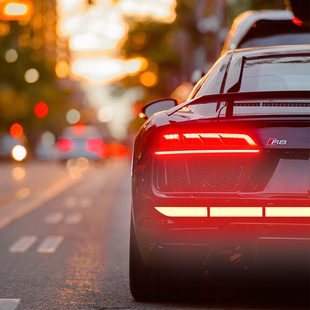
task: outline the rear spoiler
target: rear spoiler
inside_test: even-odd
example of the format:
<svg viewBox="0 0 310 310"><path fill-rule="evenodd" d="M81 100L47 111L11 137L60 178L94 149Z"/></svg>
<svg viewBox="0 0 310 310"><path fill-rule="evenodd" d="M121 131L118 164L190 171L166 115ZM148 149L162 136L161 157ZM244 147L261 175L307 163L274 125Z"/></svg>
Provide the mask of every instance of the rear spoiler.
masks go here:
<svg viewBox="0 0 310 310"><path fill-rule="evenodd" d="M270 100L277 99L275 100L288 99L299 99L310 100L310 91L266 91L262 92L244 92L228 93L211 95L207 95L199 97L176 106L166 111L166 115L170 116L181 109L185 107L190 105L201 104L206 104L211 103L218 102L218 109L220 106L220 102L224 100L227 104L226 117L231 117L233 112L233 105L235 100L241 100L266 99Z"/></svg>

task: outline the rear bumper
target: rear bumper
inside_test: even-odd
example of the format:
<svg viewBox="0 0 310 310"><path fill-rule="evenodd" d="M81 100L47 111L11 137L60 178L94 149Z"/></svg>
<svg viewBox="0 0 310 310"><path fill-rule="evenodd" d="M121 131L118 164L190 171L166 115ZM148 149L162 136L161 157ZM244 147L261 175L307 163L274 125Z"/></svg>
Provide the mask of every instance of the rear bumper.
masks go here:
<svg viewBox="0 0 310 310"><path fill-rule="evenodd" d="M205 258L200 270L209 272L212 277L227 277L236 275L245 277L254 276L263 276L280 277L285 276L296 277L294 276L309 278L310 256L310 224L304 223L293 223L259 222L255 223L251 222L230 222L223 230Z"/></svg>
<svg viewBox="0 0 310 310"><path fill-rule="evenodd" d="M309 273L310 259L310 217L266 217L265 210L261 217L171 217L163 215L154 208L145 208L136 213L134 221L137 239L142 258L147 265L157 267L180 268L203 273L208 271L210 276L219 277L226 277L230 275L251 276L260 274L277 275L297 275L306 277ZM265 209L265 205L260 208Z"/></svg>

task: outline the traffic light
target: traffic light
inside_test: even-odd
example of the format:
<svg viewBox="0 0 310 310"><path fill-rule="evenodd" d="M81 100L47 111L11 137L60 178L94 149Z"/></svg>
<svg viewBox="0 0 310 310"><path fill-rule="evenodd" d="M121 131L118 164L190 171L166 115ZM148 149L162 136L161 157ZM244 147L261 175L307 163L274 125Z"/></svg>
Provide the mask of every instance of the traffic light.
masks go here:
<svg viewBox="0 0 310 310"><path fill-rule="evenodd" d="M32 1L28 0L6 0L0 2L0 19L3 20L29 20L33 14L34 10L34 6Z"/></svg>

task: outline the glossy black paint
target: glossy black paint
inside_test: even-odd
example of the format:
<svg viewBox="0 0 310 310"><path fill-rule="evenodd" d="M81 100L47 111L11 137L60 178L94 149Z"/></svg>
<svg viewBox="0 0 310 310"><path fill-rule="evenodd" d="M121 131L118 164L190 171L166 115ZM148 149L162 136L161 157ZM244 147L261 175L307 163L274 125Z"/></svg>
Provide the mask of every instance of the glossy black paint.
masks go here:
<svg viewBox="0 0 310 310"><path fill-rule="evenodd" d="M293 247L299 253L308 253L298 249L309 249L310 233L310 217L295 217L269 218L265 217L265 208L269 206L280 207L309 207L310 187L304 181L309 177L310 115L295 116L291 115L234 117L208 118L192 111L180 110L176 107L166 112L158 113L147 120L136 137L132 165L132 216L139 249L144 263L149 266L174 268L181 267L197 272L207 271L217 276L229 268L240 273L255 273L258 269L262 270L266 261L266 253L272 244L278 245L277 238L281 239L281 249L277 258L281 260L285 252L285 240L294 243ZM156 158L154 151L161 134L179 132L228 132L249 134L261 145L261 152L255 156L255 160L245 183L238 192L198 192L194 193L182 192L161 192L156 185ZM264 211L262 218L167 217L154 209L161 206L168 207L210 207L214 206L231 207L262 207ZM258 57L266 55L273 55L310 52L309 46L302 45L297 51L291 47L283 47L246 50L222 56L224 62L231 58L230 67L241 57ZM234 255L234 249L240 247L244 260L241 264L229 264L226 257L225 264L217 263L221 261L224 246L232 253L228 260ZM230 73L220 72L223 79L221 90L232 88L224 85L234 85L235 77L230 81ZM284 144L268 145L268 141L273 138L287 142ZM196 86L196 94L212 73L212 72ZM190 239L196 240L203 231L204 241L199 240L200 244L191 243ZM210 160L209 155L197 156L197 162ZM304 272L308 268L307 261L309 253L302 260ZM288 177L294 186L290 187L283 183ZM305 92L301 97L309 102L309 92ZM217 95L211 94L207 99L214 100ZM227 95L218 95L218 101ZM291 100L294 101L294 92L291 92ZM287 260L293 264L293 257ZM180 107L186 107L189 103L185 103ZM229 70L227 62L224 69ZM280 96L273 94L276 100ZM192 100L199 100L193 96ZM169 243L169 238L174 241Z"/></svg>

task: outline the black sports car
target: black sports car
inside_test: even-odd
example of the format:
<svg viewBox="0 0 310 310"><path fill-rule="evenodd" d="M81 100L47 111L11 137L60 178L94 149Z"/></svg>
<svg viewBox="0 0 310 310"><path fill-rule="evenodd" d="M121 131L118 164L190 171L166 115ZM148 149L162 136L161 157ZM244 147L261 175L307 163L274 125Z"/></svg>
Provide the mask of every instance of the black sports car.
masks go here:
<svg viewBox="0 0 310 310"><path fill-rule="evenodd" d="M213 279L254 279L259 276L272 278L284 276L305 277L309 276L310 210L310 179L309 175L310 123L310 45L283 46L235 50L222 56L213 67L196 85L187 102L179 105L172 99L159 100L146 105L143 110L148 119L140 130L135 141L132 169L132 207L130 249L130 284L133 297L139 300L158 300L192 296L197 292L200 275L204 274Z"/></svg>

